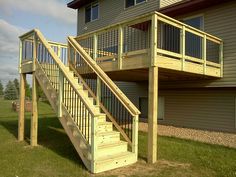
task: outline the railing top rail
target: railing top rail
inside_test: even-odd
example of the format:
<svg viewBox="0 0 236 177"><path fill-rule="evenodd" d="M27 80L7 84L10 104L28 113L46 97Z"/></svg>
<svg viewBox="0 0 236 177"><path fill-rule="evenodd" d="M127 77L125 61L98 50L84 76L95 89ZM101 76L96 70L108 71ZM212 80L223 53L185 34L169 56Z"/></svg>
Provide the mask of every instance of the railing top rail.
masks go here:
<svg viewBox="0 0 236 177"><path fill-rule="evenodd" d="M210 41L212 39L216 42L221 43L222 41L223 40L217 37L200 30L184 23L177 20L173 18L167 16L163 14L156 11L154 12L148 13L128 20L111 25L105 27L98 30L95 30L78 36L74 39L82 39L93 35L97 33L99 33L116 28L119 26L130 25L132 25L134 21L135 22L139 23L140 22L151 20L151 16L155 14L160 17L164 18L166 20L174 23L181 26L185 26L186 28L191 30L201 35L206 35Z"/></svg>
<svg viewBox="0 0 236 177"><path fill-rule="evenodd" d="M24 35L19 36L20 39L23 40L27 38L33 34L35 33L35 29L29 31L28 32L23 34Z"/></svg>
<svg viewBox="0 0 236 177"><path fill-rule="evenodd" d="M85 51L83 52L79 52L84 50L83 48L79 46L73 37L68 37L68 40L70 44L74 47L76 51L80 53L80 55L82 55L86 62L93 70L98 76L111 90L123 104L133 116L140 114L140 112L133 104L113 82L105 73L96 63L94 60L90 59L91 58Z"/></svg>
<svg viewBox="0 0 236 177"><path fill-rule="evenodd" d="M131 25L131 22L142 22L146 21L151 20L151 16L156 13L152 12L150 13L148 13L131 19L125 20L125 21L110 25L103 28L98 29L100 30L95 30L78 36L74 39L80 39L88 37L94 35L96 33L100 33L104 31L109 30L116 28L120 26Z"/></svg>
<svg viewBox="0 0 236 177"><path fill-rule="evenodd" d="M169 21L173 22L179 25L184 26L187 28L192 30L203 35L205 35L210 38L212 38L217 41L222 42L222 39L221 39L217 37L207 33L191 26L179 21L175 19L165 15L156 11L155 14L159 16L160 17L164 18Z"/></svg>
<svg viewBox="0 0 236 177"><path fill-rule="evenodd" d="M60 42L48 41L49 44L54 45L59 45L65 48L67 48L67 44L61 43Z"/></svg>

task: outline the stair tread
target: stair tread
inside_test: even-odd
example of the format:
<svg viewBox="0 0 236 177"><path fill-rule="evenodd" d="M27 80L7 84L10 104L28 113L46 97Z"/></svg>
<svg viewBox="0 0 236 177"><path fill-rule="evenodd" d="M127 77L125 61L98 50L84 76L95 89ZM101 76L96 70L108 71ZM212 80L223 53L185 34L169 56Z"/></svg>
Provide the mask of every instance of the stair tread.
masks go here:
<svg viewBox="0 0 236 177"><path fill-rule="evenodd" d="M100 157L97 158L97 163L100 163L104 161L110 161L112 159L118 159L127 157L132 156L135 154L131 152L130 153L127 149L127 152L118 153L104 156Z"/></svg>
<svg viewBox="0 0 236 177"><path fill-rule="evenodd" d="M127 145L127 142L120 140L119 142L115 142L104 144L102 144L98 145L98 149L101 149L115 146L123 145Z"/></svg>
<svg viewBox="0 0 236 177"><path fill-rule="evenodd" d="M114 131L109 131L105 132L99 132L96 134L100 136L107 135L120 134L120 132Z"/></svg>

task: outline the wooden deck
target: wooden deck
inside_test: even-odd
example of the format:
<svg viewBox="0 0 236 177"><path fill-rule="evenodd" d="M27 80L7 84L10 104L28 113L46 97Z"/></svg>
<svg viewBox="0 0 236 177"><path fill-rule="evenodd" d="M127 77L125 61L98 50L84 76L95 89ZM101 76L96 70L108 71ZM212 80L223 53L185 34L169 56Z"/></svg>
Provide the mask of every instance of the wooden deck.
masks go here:
<svg viewBox="0 0 236 177"><path fill-rule="evenodd" d="M95 31L77 37L76 40L84 49L97 63L112 79L125 80L148 80L144 73L152 66L157 66L159 69L160 77L165 78L181 78L185 79L202 78L212 78L214 79L223 77L223 43L221 39L194 28L176 20L157 12L145 15L132 20L117 24ZM71 67L75 67L81 69L75 56L70 63Z"/></svg>

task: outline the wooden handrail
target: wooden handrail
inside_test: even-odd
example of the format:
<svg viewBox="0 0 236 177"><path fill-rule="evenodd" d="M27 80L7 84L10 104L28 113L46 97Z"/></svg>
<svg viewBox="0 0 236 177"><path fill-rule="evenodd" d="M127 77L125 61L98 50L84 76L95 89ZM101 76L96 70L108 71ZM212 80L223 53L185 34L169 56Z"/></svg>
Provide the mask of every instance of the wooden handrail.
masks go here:
<svg viewBox="0 0 236 177"><path fill-rule="evenodd" d="M85 61L96 74L107 86L112 92L126 108L132 116L134 116L140 114L140 112L133 104L125 95L113 82L105 73L96 63L85 51L77 42L73 37L68 37L68 41L81 56L83 56L83 57Z"/></svg>
<svg viewBox="0 0 236 177"><path fill-rule="evenodd" d="M35 29L34 28L34 32L38 35L37 36L39 39L44 45L48 51L50 55L51 55L55 62L58 66L59 68L62 72L64 76L65 77L66 77L68 81L78 95L80 95L80 94L75 86L73 82L70 81L74 78L72 78L68 75L68 71L66 71L66 67L65 66L56 54L55 54L53 50L47 41L39 30ZM88 110L91 114L91 115L95 117L99 115L95 115L93 110L90 108L93 107L89 104L92 104L85 99L82 99L83 102Z"/></svg>
<svg viewBox="0 0 236 177"><path fill-rule="evenodd" d="M99 102L99 106L107 116L109 119L113 124L117 130L119 130L124 139L125 139L131 147L132 143L131 141L124 131L118 124L115 119L109 112L106 108L102 103L103 102ZM95 99L97 98L93 91L90 88L85 81L74 67L74 65L70 65L71 68L82 83L84 86L88 91L91 96Z"/></svg>
<svg viewBox="0 0 236 177"><path fill-rule="evenodd" d="M67 48L67 44L56 42L52 41L48 41L49 44L52 45L57 46L61 46L65 48Z"/></svg>

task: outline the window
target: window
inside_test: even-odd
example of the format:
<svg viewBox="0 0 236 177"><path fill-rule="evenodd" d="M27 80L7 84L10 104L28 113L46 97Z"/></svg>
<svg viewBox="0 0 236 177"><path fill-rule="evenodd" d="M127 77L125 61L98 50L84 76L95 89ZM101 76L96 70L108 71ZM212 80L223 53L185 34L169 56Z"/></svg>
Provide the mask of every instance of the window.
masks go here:
<svg viewBox="0 0 236 177"><path fill-rule="evenodd" d="M203 30L203 16L197 16L199 17L188 18L183 20L183 22L191 26L200 30Z"/></svg>
<svg viewBox="0 0 236 177"><path fill-rule="evenodd" d="M148 117L148 98L146 97L139 97L139 109L141 112L140 118L142 118L147 119ZM165 104L165 98L163 96L159 96L158 99L158 120L164 120Z"/></svg>
<svg viewBox="0 0 236 177"><path fill-rule="evenodd" d="M134 6L141 3L146 2L146 0L125 0L125 7L127 8L133 6Z"/></svg>
<svg viewBox="0 0 236 177"><path fill-rule="evenodd" d="M186 50L185 48L186 55L193 57L200 58L202 58L202 38L191 33L187 32L186 33ZM192 17L184 19L183 20L184 23L189 25L200 30L204 30L203 20L203 16L194 16L196 17Z"/></svg>
<svg viewBox="0 0 236 177"><path fill-rule="evenodd" d="M93 3L86 7L85 12L85 23L93 21L98 19L99 13L99 5L96 1L96 3Z"/></svg>

